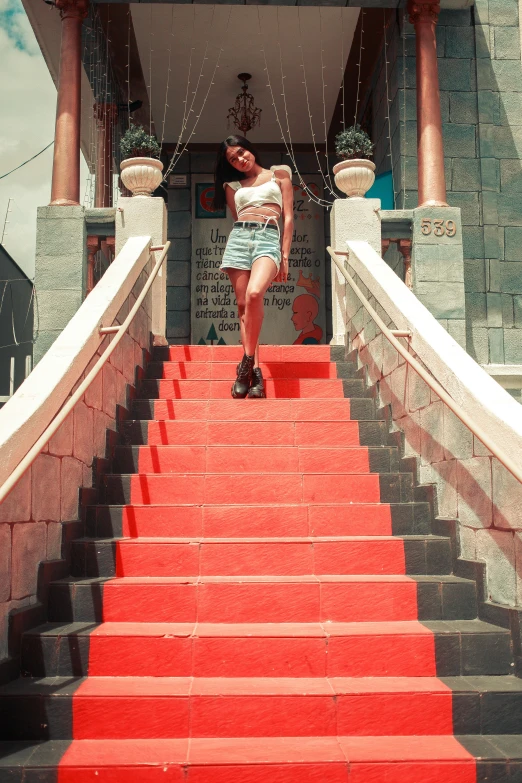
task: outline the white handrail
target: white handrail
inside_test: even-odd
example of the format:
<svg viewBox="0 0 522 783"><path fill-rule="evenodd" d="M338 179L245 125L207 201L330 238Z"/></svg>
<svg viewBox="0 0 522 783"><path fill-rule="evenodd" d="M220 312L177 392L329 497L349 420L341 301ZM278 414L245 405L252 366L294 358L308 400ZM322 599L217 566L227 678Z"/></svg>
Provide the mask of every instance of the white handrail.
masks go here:
<svg viewBox="0 0 522 783"><path fill-rule="evenodd" d="M348 252L333 250L329 245L327 249L333 261L362 304L388 340L404 359L461 421L517 480L522 484L522 470L508 455L495 444L487 434L428 372L421 365L398 340L396 336L398 330L390 330L381 319L347 271L338 256L348 256Z"/></svg>
<svg viewBox="0 0 522 783"><path fill-rule="evenodd" d="M56 415L0 488L0 504L4 500L44 448L95 379L125 334L139 309L162 265L171 243L168 241L162 246L149 249L156 252L161 247L162 251L152 270L150 275L125 320L120 326L106 327L106 331L100 328L100 333L105 334L115 333L114 338L82 382Z"/></svg>

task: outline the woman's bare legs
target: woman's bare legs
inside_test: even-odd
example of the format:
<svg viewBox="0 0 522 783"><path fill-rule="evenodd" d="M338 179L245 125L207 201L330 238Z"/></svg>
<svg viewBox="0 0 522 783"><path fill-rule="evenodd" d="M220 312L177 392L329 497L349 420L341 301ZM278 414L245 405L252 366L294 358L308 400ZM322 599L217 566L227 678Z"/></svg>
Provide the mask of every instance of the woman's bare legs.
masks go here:
<svg viewBox="0 0 522 783"><path fill-rule="evenodd" d="M264 295L274 279L277 269L274 261L268 257L260 257L254 262L246 290L244 316L244 330L242 336L245 353L251 357L256 351L264 315Z"/></svg>
<svg viewBox="0 0 522 783"><path fill-rule="evenodd" d="M249 280L251 274L249 270L244 270L229 268L227 272L233 287L237 303L238 317L240 325L240 334L243 347L245 346L245 327L244 322L246 298L246 293Z"/></svg>
<svg viewBox="0 0 522 783"><path fill-rule="evenodd" d="M251 275L251 271L229 268L227 271L235 293L238 311L238 316L240 323L240 329L241 341L245 352L249 355L246 346L246 340L245 317L247 291ZM255 356L255 367L259 366L259 349L256 341Z"/></svg>

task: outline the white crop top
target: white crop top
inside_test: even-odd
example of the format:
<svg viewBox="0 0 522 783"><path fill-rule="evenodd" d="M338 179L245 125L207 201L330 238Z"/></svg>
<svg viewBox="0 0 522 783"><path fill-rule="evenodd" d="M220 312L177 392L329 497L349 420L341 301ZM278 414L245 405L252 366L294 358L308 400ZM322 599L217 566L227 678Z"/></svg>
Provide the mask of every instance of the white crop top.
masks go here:
<svg viewBox="0 0 522 783"><path fill-rule="evenodd" d="M246 187L242 187L241 182L237 181L224 183L224 187L229 186L235 191L234 199L238 217L241 212L251 207L259 207L270 204L276 204L282 209L282 193L275 175L276 170L283 170L287 171L291 174L289 167L282 165L277 166L272 166L270 170L273 172L272 177L269 181L261 185Z"/></svg>

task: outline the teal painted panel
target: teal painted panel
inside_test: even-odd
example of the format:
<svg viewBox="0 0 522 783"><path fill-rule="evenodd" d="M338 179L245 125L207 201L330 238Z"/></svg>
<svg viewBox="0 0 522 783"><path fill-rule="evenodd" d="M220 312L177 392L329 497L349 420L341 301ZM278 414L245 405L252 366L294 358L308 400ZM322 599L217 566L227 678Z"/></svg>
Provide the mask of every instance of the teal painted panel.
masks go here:
<svg viewBox="0 0 522 783"><path fill-rule="evenodd" d="M381 208L384 210L392 210L395 208L394 199L394 192L393 187L392 172L388 171L376 176L375 182L366 195L367 198L377 198L381 200Z"/></svg>

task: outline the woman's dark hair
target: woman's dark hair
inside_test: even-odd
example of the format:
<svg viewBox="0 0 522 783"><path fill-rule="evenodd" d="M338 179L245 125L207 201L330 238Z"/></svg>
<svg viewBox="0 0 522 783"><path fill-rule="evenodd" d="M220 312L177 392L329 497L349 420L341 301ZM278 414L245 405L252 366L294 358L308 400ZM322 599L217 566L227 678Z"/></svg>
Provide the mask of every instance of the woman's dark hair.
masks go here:
<svg viewBox="0 0 522 783"><path fill-rule="evenodd" d="M214 211L221 210L226 206L226 200L224 188L224 183L243 179L246 175L233 167L227 159L226 154L229 147L241 147L253 154L257 164L261 165L259 154L252 144L247 138L237 135L231 135L224 140L220 145L218 150L214 176L215 188L213 203L213 207Z"/></svg>

